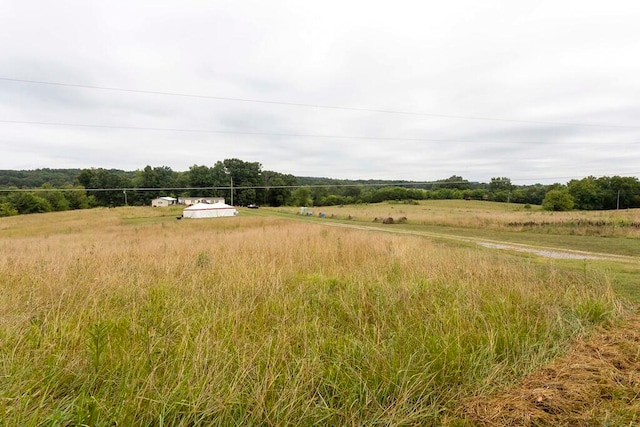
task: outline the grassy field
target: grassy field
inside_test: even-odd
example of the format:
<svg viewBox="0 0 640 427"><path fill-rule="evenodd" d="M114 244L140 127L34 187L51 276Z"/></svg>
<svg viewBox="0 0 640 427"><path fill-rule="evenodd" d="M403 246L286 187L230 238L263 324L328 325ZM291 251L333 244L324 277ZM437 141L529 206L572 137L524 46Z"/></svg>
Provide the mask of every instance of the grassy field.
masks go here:
<svg viewBox="0 0 640 427"><path fill-rule="evenodd" d="M627 275L594 262L544 260L478 247L411 236L327 227L311 221L291 221L290 215L276 211L242 212L239 218L175 221L178 209L118 208L1 218L0 224L0 425L150 425L474 425L465 408L465 401L498 391L565 352L574 338L587 335L598 325L615 324L629 313L631 305L613 291L616 279L633 293L633 269ZM484 223L498 229L501 223L530 215L529 211L505 211L497 205L483 204L475 219L448 216L446 210L473 210L472 205L434 207L461 229ZM409 218L409 226L427 226L430 206L385 205L383 209ZM357 218L377 213L372 206L333 208ZM426 209L422 217L410 209ZM536 212L535 220L548 217Z"/></svg>
<svg viewBox="0 0 640 427"><path fill-rule="evenodd" d="M395 228L499 240L540 245L547 245L561 248L626 255L640 255L640 209L613 211L579 212L544 212L536 205L527 210L524 205L475 201L453 200L421 201L417 205L385 203L311 208L317 220L321 211L325 216L325 220L350 221L358 223L381 224L380 219L391 217L395 220L405 217L407 223L394 225ZM270 210L269 215L273 213L289 217L297 213L298 209L290 206ZM379 221L373 222L376 217Z"/></svg>
<svg viewBox="0 0 640 427"><path fill-rule="evenodd" d="M395 219L406 217L409 224L509 231L527 232L539 234L552 234L627 237L640 238L640 209L613 211L590 211L554 212L542 211L539 206L531 206L528 210L524 205L476 201L452 200L433 200L414 204L386 203L309 208L316 214L325 213L326 217L347 218L351 216L354 220L372 222L376 217L380 218L391 217ZM296 213L299 208L291 207L277 208L278 212Z"/></svg>

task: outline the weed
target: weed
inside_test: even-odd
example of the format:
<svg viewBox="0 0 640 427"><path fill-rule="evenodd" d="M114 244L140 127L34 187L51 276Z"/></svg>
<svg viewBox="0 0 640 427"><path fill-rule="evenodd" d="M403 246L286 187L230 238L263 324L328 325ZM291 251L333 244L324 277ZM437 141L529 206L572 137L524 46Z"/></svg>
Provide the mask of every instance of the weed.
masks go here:
<svg viewBox="0 0 640 427"><path fill-rule="evenodd" d="M204 268L209 266L211 262L209 255L205 252L199 252L197 255L195 264L197 268Z"/></svg>
<svg viewBox="0 0 640 427"><path fill-rule="evenodd" d="M108 337L109 327L105 322L98 322L91 325L88 332L89 337L87 341L87 345L90 357L92 369L95 374L98 374L101 370L102 363L106 349Z"/></svg>

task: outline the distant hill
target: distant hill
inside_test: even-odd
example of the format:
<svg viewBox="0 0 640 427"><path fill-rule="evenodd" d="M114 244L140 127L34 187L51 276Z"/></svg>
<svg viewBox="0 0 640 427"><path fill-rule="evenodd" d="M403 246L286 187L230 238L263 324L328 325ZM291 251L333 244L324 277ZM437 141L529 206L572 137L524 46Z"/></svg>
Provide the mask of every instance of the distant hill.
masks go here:
<svg viewBox="0 0 640 427"><path fill-rule="evenodd" d="M485 183L464 180L460 177L460 181L456 180L452 183L451 179L426 182L422 181L392 180L368 179L358 179L354 180L346 179L338 179L323 177L296 177L297 185L334 185L338 186L343 185L386 186L392 185L401 187L404 186L412 188L432 189L437 188L469 188L473 189L485 186Z"/></svg>
<svg viewBox="0 0 640 427"><path fill-rule="evenodd" d="M40 187L44 184L49 184L54 187L60 187L77 184L77 177L82 169L55 169L43 168L45 169L25 170L0 170L0 187L36 188Z"/></svg>

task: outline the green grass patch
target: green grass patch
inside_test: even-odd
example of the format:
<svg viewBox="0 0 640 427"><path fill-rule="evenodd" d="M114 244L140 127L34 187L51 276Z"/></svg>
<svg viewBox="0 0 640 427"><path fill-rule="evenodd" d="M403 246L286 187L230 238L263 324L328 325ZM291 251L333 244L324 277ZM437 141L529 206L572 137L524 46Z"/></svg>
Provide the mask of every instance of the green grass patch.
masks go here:
<svg viewBox="0 0 640 427"><path fill-rule="evenodd" d="M545 234L517 231L509 231L442 226L401 225L394 226L410 230L447 234L454 236L465 236L484 239L541 246L557 247L556 248L617 255L636 256L640 253L640 238L572 235L556 234Z"/></svg>

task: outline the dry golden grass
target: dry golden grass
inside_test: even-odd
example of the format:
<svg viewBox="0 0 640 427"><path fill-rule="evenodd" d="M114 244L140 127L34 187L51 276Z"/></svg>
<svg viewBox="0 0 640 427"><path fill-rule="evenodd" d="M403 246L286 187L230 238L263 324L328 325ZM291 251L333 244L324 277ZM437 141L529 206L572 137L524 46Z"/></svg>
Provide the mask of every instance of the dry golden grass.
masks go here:
<svg viewBox="0 0 640 427"><path fill-rule="evenodd" d="M613 211L587 211L553 212L542 211L538 206L525 210L524 205L475 201L440 200L436 201L422 201L416 205L396 203L382 203L344 206L318 207L310 209L317 215L321 211L328 217L335 216L344 220L350 216L359 221L372 221L376 218L392 217L396 220L401 217L407 217L410 224L445 226L471 228L486 228L496 230L582 235L600 235L609 236L640 237L640 209ZM296 213L298 208L284 207L277 209L283 212Z"/></svg>
<svg viewBox="0 0 640 427"><path fill-rule="evenodd" d="M556 360L543 369L528 376L518 385L491 396L481 396L469 401L466 412L480 425L489 427L512 426L578 426L601 425L631 426L640 424L640 316L636 316L624 324L600 329L591 337L578 340L568 354Z"/></svg>
<svg viewBox="0 0 640 427"><path fill-rule="evenodd" d="M454 247L411 236L384 235L263 217L175 221L171 211L125 208L26 216L0 219L0 417L6 425L284 425L348 424L423 425L464 422L463 397L490 391L538 367L564 350L567 341L599 324L615 320L623 311L605 276L595 271L561 269L552 263L543 265L480 248Z"/></svg>

